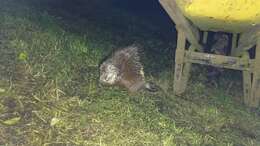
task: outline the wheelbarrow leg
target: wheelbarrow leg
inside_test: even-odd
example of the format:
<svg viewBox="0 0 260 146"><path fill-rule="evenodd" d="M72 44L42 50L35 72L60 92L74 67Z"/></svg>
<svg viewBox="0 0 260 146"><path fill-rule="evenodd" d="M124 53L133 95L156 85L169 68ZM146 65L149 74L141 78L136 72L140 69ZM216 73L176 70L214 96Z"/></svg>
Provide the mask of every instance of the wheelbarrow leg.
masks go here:
<svg viewBox="0 0 260 146"><path fill-rule="evenodd" d="M244 70L243 72L242 70L243 86L244 102L246 105L250 105L251 96L252 86L252 72L250 71ZM238 34L234 34L232 35L232 39L231 56L233 56L238 57L241 52L242 54L241 55L243 59L243 60L248 61L249 61L250 57L248 51L240 50L237 48L238 44ZM243 51L245 53L242 53Z"/></svg>
<svg viewBox="0 0 260 146"><path fill-rule="evenodd" d="M181 93L185 92L188 82L190 75L191 67L191 63L184 63L183 66L183 68L181 80L181 84L180 93ZM193 48L188 48L191 49Z"/></svg>
<svg viewBox="0 0 260 146"><path fill-rule="evenodd" d="M174 81L174 92L177 96L178 95L182 94L185 90L186 84L184 80L183 79L183 75L188 76L187 73L188 67L189 69L190 65L186 66L185 65L184 59L185 55L185 51L186 39L184 32L182 30L178 30L177 46L176 50L175 59L175 64Z"/></svg>
<svg viewBox="0 0 260 146"><path fill-rule="evenodd" d="M244 98L244 102L246 105L250 105L251 94L252 86L252 75L251 71L244 71L242 72L243 74L243 88ZM242 57L246 60L249 60L250 56L249 58L249 54L246 50L245 55L244 53Z"/></svg>
<svg viewBox="0 0 260 146"><path fill-rule="evenodd" d="M257 40L255 53L255 57L254 62L255 62L253 72L252 89L251 94L251 98L249 102L249 106L253 107L257 107L259 106L260 98L260 37L258 37Z"/></svg>

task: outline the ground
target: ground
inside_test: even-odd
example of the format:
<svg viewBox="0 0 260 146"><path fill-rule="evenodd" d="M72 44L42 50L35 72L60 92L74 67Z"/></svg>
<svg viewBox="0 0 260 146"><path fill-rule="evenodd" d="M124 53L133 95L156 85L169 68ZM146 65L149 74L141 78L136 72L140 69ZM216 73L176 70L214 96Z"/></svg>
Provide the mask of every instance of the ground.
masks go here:
<svg viewBox="0 0 260 146"><path fill-rule="evenodd" d="M206 78L207 68L203 66L193 66L192 74L187 91L183 96L172 96L173 57L176 39L174 34L169 34L161 28L159 22L146 19L146 15L138 15L131 13L125 9L113 6L108 2L102 3L98 1L68 1L34 0L3 0L0 6L0 136L0 145L11 146L15 145L24 146L88 145L92 146L103 145L113 146L118 145L161 145L165 146L180 145L214 145L255 146L260 145L260 110L247 108L242 103L241 73L225 70L225 74L217 79ZM153 94L145 92L130 94L122 88L101 86L98 82L98 64L114 49L131 44L136 42L144 46L142 59L147 79L155 82L162 87L162 91Z"/></svg>

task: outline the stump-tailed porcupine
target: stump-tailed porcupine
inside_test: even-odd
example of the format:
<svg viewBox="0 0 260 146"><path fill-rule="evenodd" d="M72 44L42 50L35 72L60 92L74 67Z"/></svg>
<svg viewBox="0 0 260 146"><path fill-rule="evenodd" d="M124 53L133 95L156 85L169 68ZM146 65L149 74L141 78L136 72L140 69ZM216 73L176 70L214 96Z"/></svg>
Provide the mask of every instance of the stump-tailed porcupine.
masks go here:
<svg viewBox="0 0 260 146"><path fill-rule="evenodd" d="M136 92L142 89L146 89L150 91L155 91L156 87L151 83L147 83L145 80L144 72L143 70L143 66L140 61L140 57L138 52L140 51L138 46L136 45L133 45L129 46L114 52L111 56L100 65L100 82L107 85L118 86L124 87L124 88L128 89L129 92Z"/></svg>

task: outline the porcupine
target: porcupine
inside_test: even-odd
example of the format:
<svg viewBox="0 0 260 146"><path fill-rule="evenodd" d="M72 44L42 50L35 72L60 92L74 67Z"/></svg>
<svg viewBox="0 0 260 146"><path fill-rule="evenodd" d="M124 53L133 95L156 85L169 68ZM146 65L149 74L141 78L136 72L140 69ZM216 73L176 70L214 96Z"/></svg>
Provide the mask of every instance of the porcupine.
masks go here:
<svg viewBox="0 0 260 146"><path fill-rule="evenodd" d="M147 82L145 79L144 71L143 70L143 66L140 61L140 57L138 52L140 51L140 47L136 45L133 45L129 46L114 52L113 54L100 65L100 77L99 81L103 84L114 86L120 86L125 88L131 93L135 93L141 90L145 90L154 95L150 96L154 101L160 112L165 113L170 109L174 108L174 102L172 99L173 94L170 94L164 89L159 85L153 82Z"/></svg>
<svg viewBox="0 0 260 146"><path fill-rule="evenodd" d="M218 32L214 34L213 39L213 44L212 44L210 52L216 55L227 55L228 53L229 42L229 38L228 35L222 32ZM223 68L208 68L208 72L207 77L211 83L217 86L217 82L216 84L215 80L218 80L222 74L223 74L224 70Z"/></svg>
<svg viewBox="0 0 260 146"><path fill-rule="evenodd" d="M143 69L143 65L141 64L140 59L139 53L140 49L139 46L134 44L124 48L116 51L106 60L100 65L100 76L99 81L103 84L114 86L118 86L126 88L128 91L133 93L143 89L147 89L149 91L156 92L158 87L153 83L151 82L147 82L146 83Z"/></svg>

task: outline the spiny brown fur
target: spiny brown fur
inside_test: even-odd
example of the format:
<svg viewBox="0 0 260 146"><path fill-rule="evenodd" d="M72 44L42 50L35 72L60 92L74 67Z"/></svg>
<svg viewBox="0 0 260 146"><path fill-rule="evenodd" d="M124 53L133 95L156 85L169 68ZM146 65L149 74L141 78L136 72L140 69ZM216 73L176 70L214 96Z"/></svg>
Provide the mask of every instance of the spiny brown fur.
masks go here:
<svg viewBox="0 0 260 146"><path fill-rule="evenodd" d="M224 33L219 32L215 34L213 40L214 40L214 44L213 44L211 49L212 53L219 55L226 55L227 53L229 40L228 35L227 35Z"/></svg>
<svg viewBox="0 0 260 146"><path fill-rule="evenodd" d="M119 75L118 75L120 79L114 84L120 86L127 88L129 92L135 92L139 90L144 87L145 83L143 72L143 67L141 63L140 62L140 57L138 51L139 51L139 47L135 45L132 45L125 48L121 49L120 49L112 54L112 57L107 60L103 63L101 64L107 65L110 63L114 65L119 71ZM101 72L102 74L102 69Z"/></svg>
<svg viewBox="0 0 260 146"><path fill-rule="evenodd" d="M217 32L218 33L214 34L214 36L213 38L214 42L211 49L211 52L217 55L227 55L228 48L229 42L229 38L227 34L221 32ZM214 81L220 77L220 76L224 71L224 69L220 68L209 68L208 71L207 77L208 76L210 82L216 86L217 86L217 83Z"/></svg>

